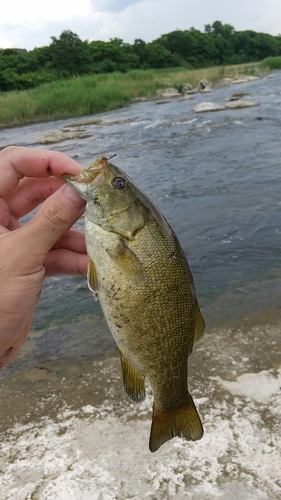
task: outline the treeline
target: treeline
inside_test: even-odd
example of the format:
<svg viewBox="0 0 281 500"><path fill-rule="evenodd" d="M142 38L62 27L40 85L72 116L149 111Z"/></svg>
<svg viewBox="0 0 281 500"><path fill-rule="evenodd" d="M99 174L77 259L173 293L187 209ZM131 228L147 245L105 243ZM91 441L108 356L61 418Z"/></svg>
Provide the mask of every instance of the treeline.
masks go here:
<svg viewBox="0 0 281 500"><path fill-rule="evenodd" d="M78 35L69 30L62 32L59 38L52 36L50 45L28 51L24 49L0 49L0 91L6 91L28 89L50 81L82 75L113 72L117 71L124 72L134 69L156 69L173 67L200 68L217 65L236 64L260 61L267 57L281 55L281 37L252 31L237 31L230 25L216 21L211 25L206 25L203 33L193 28L186 30L176 30L148 43L140 39L136 39L133 44L129 44L118 38L112 39L108 42L98 41L82 41Z"/></svg>

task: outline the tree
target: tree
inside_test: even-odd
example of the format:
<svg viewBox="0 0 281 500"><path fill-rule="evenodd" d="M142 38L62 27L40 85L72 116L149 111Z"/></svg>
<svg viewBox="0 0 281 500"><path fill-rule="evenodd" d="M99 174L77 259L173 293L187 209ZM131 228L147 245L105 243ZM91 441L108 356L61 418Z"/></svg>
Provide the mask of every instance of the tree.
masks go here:
<svg viewBox="0 0 281 500"><path fill-rule="evenodd" d="M147 49L146 42L141 39L135 39L132 48L133 53L138 57L139 66L143 68L147 67L148 63L147 62Z"/></svg>
<svg viewBox="0 0 281 500"><path fill-rule="evenodd" d="M153 68L163 68L171 66L172 59L171 52L165 48L162 44L156 41L151 42L146 45L147 51L146 60L148 67Z"/></svg>
<svg viewBox="0 0 281 500"><path fill-rule="evenodd" d="M215 21L212 25L211 29L211 33L213 33L219 36L221 36L227 39L229 39L235 32L235 30L231 25L227 24L223 25L220 21ZM208 25L206 26L211 26L209 25Z"/></svg>
<svg viewBox="0 0 281 500"><path fill-rule="evenodd" d="M119 71L124 72L130 69L139 68L139 61L137 56L130 45L123 42L123 40L118 38L110 39L110 42L94 41L89 44L91 61L92 67L92 71L97 73Z"/></svg>
<svg viewBox="0 0 281 500"><path fill-rule="evenodd" d="M54 68L60 73L67 75L73 75L86 73L89 67L91 61L88 46L88 42L83 42L78 35L69 30L62 32L59 38L52 36L52 42L49 47L49 50L51 55Z"/></svg>

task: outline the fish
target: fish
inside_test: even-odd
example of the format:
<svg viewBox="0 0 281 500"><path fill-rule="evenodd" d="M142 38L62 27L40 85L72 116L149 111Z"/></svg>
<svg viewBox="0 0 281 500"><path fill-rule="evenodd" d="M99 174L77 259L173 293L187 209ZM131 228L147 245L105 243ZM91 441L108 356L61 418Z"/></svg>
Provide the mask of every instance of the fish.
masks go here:
<svg viewBox="0 0 281 500"><path fill-rule="evenodd" d="M63 178L87 201L85 213L85 235L87 251L89 258L87 281L95 299L99 300L106 321L119 350L124 387L130 399L137 404L146 398L145 379L150 383L154 397L149 445L150 452L155 452L167 441L175 437L180 437L193 441L201 439L203 435L203 426L188 387L188 360L194 345L203 335L205 324L198 303L193 278L184 252L175 233L163 215L153 203L120 168L110 162L111 158L101 156L88 167L75 176L64 174Z"/></svg>

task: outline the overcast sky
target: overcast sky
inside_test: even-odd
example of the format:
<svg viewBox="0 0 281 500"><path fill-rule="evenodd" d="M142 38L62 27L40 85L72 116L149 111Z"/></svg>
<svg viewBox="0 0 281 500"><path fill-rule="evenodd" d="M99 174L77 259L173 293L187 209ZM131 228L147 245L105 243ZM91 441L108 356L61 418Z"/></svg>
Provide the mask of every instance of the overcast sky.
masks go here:
<svg viewBox="0 0 281 500"><path fill-rule="evenodd" d="M281 0L47 0L42 2L33 0L2 0L0 12L0 48L14 47L30 49L51 44L50 36L58 37L63 30L70 30L77 34L83 40L101 40L108 41L112 38L117 37L129 43L133 43L136 38L140 38L147 42L154 40L160 36L177 29L182 30L193 27L203 32L205 24L211 24L216 20L232 25L237 31L250 29L255 31L277 35L281 33Z"/></svg>

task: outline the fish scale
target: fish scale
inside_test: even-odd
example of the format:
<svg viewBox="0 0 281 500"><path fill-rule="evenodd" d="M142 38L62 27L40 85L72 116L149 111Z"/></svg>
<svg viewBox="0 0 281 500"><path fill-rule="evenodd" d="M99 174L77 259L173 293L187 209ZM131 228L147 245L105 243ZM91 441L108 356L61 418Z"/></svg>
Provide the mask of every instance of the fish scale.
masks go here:
<svg viewBox="0 0 281 500"><path fill-rule="evenodd" d="M199 440L203 435L203 427L188 388L188 357L191 353L195 342L203 335L204 323L197 301L192 275L183 251L175 234L163 216L148 198L136 186L123 171L108 161L105 157L101 157L87 169L73 177L65 175L65 179L87 200L85 216L85 230L87 251L89 256L88 283L95 297L99 299L106 320L119 349L125 390L133 401L138 402L145 398L145 377L153 389L154 400L151 432L149 445L151 451L156 451L166 441L176 436L191 440Z"/></svg>

